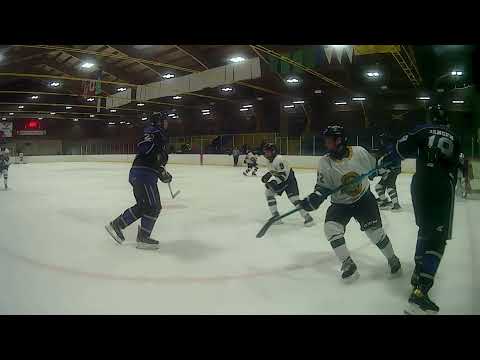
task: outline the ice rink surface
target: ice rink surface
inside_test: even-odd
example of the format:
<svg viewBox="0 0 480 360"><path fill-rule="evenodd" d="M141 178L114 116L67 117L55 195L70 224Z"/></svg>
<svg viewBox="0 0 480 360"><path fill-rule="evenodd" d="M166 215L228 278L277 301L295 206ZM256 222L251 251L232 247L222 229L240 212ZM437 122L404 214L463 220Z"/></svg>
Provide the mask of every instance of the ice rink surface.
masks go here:
<svg viewBox="0 0 480 360"><path fill-rule="evenodd" d="M381 211L384 226L403 265L403 277L389 279L387 263L378 249L372 245L353 219L347 228L346 241L359 268L360 279L350 285L339 281L339 264L323 232L323 222L329 200L312 214L317 224L311 228L303 228L303 219L297 214L285 219L285 225L273 226L264 238L256 239L255 234L270 216L264 195L264 187L259 178L242 176L243 168L203 166L171 165L167 167L174 177L173 188L182 192L172 201L166 184L158 183L164 207L151 237L160 241L160 249L154 252L135 249L136 223L126 230L127 242L116 246L103 226L135 202L128 181L129 163L52 163L16 165L10 167L9 191L4 191L0 182L0 314L402 314L410 291L409 283L417 232L409 190L411 176L401 174L397 181L402 212ZM441 314L480 314L480 216L480 201L456 200L453 239L449 241L431 296L439 305ZM316 180L314 170L295 170L302 197L311 192ZM284 196L278 202L280 213L289 210L292 206Z"/></svg>

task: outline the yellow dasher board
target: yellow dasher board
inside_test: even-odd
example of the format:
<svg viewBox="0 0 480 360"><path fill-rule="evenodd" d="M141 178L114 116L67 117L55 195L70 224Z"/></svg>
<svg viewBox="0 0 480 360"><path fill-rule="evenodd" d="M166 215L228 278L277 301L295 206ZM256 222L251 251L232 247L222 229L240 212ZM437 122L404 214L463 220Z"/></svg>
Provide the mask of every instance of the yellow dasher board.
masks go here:
<svg viewBox="0 0 480 360"><path fill-rule="evenodd" d="M380 53L386 53L395 52L399 50L400 45L354 45L354 51L355 55L364 55Z"/></svg>

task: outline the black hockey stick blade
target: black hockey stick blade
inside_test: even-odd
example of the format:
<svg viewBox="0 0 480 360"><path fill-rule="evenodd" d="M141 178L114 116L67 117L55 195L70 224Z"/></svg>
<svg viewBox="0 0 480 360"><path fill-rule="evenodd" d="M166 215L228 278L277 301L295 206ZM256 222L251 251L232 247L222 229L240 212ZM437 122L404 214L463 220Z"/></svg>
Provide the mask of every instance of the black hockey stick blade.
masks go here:
<svg viewBox="0 0 480 360"><path fill-rule="evenodd" d="M270 218L264 225L257 234L256 237L259 238L263 237L270 227L276 222L281 219L301 210L301 208L295 208L290 211L282 215Z"/></svg>
<svg viewBox="0 0 480 360"><path fill-rule="evenodd" d="M176 191L173 195L172 193L172 197L173 199L180 194L180 190Z"/></svg>
<svg viewBox="0 0 480 360"><path fill-rule="evenodd" d="M173 200L178 194L179 196L180 190L176 191L175 194L174 194L172 190L171 185L172 184L168 183L168 186Z"/></svg>

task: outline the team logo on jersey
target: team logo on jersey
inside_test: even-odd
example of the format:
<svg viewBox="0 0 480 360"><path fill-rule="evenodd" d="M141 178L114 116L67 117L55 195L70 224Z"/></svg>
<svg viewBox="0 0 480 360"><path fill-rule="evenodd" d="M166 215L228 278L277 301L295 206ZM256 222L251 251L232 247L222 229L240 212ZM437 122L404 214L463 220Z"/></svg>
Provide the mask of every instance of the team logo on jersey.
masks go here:
<svg viewBox="0 0 480 360"><path fill-rule="evenodd" d="M362 184L360 183L353 183L354 179L358 177L359 175L358 173L354 172L348 172L347 174L343 175L341 179L342 185L350 185L341 191L344 193L350 196L354 197L360 194L362 190Z"/></svg>

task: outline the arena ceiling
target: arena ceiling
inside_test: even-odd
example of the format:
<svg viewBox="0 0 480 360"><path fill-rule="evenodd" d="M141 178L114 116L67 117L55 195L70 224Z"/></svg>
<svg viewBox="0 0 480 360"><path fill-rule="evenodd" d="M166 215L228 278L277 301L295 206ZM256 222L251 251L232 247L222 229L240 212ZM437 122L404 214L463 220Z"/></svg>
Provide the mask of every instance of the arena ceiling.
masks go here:
<svg viewBox="0 0 480 360"><path fill-rule="evenodd" d="M435 72L432 59L439 57L439 53L460 53L466 49L446 49L441 47L394 45L316 45L296 46L274 45L2 45L0 49L0 114L3 119L38 117L111 121L124 118L133 121L140 121L153 112L166 111L178 108L198 109L224 102L241 105L254 100L275 97L286 103L297 100L314 101L316 97L327 97L331 101L350 101L355 97L409 97L413 99L433 87L437 78L460 62L462 75L466 76L465 66L458 57L453 56L453 60L442 63L435 62ZM135 90L137 86L172 77L178 77L229 64L233 58L247 58L260 57L262 72L261 78L231 84L232 91L221 91L225 87L209 88L175 97L161 98L144 101L141 107L135 100L112 111L105 108L105 101L101 102L98 112L96 102L124 89ZM97 80L101 69L101 87L95 96L84 97L83 88L86 80ZM286 82L292 78L299 79L298 83Z"/></svg>

